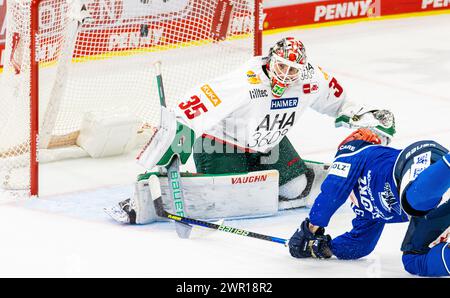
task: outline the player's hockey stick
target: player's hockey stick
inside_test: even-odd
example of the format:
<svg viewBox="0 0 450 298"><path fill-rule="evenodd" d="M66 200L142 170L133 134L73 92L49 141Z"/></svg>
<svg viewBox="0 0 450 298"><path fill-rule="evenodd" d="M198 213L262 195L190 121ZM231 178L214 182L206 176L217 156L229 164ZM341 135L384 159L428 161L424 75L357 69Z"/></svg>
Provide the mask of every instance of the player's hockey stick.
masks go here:
<svg viewBox="0 0 450 298"><path fill-rule="evenodd" d="M172 159L167 167L166 166L168 176L169 190L172 199L175 207L179 214L184 215L184 201L181 183L181 177L179 169L180 162L179 158L176 154ZM158 91L160 102L161 107L166 107L166 103L163 83L161 69L161 62L159 61L155 63L156 76ZM185 223L179 222L175 222L175 226L177 234L181 238L189 238L192 228L193 227Z"/></svg>
<svg viewBox="0 0 450 298"><path fill-rule="evenodd" d="M222 223L221 225L205 221L199 220L177 215L175 215L164 210L163 204L161 196L156 196L152 195L156 213L160 217L170 219L174 221L174 222L199 226L211 229L225 232L237 235L255 238L257 239L269 241L282 244L287 247L288 240L280 238L253 232L224 225Z"/></svg>

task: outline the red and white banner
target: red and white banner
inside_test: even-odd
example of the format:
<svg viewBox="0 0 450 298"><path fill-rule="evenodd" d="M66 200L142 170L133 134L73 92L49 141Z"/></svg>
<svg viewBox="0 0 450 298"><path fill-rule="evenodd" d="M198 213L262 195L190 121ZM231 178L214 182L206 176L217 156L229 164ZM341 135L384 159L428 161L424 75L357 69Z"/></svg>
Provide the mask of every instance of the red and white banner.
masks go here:
<svg viewBox="0 0 450 298"><path fill-rule="evenodd" d="M450 9L450 0L333 0L329 1L307 0L265 0L264 18L264 29L273 29L348 20L400 14ZM130 22L132 27L125 31L119 28L104 30L96 42L102 42L104 51L119 51L131 49L138 47L148 47L159 45L166 33L175 24L169 24L163 20L155 22L155 6L157 15L178 15L184 17L190 14L186 9L193 0L172 0L169 7L165 0L144 1L138 0L90 0L86 3L90 11L94 11L96 19L91 29L101 29L98 20L107 21L111 24L124 24ZM51 26L62 21L57 19L61 14L56 7L51 6L52 1L48 1L47 5L43 3L40 13L41 17L40 25L45 31L45 26ZM0 68L2 64L6 29L5 19L6 9L6 0L0 0ZM248 32L251 22L249 22L250 16L244 14L234 19L229 25L231 31L238 34ZM50 60L58 49L44 41L37 55L40 60ZM223 27L228 23L215 23L217 39L223 38L224 32ZM149 19L148 25L144 28L139 24L131 22L135 18ZM225 9L220 11L227 15L230 11ZM80 42L84 41L83 36L79 36ZM87 54L80 51L79 56ZM149 15L148 11L152 11L153 15ZM141 34L145 30L145 37Z"/></svg>
<svg viewBox="0 0 450 298"><path fill-rule="evenodd" d="M205 5L210 0L155 0L151 1L135 0L89 0L84 3L92 18L91 22L85 25L83 30L78 34L74 58L96 55L101 55L113 52L160 46L162 47L177 43L190 42L211 37L217 40L223 39L228 35L234 36L253 32L252 17L252 8L241 5L240 7L232 7L230 0L218 0L216 7L208 7L209 13L215 17L213 22L208 18L198 17L205 13ZM60 27L64 24L65 9L59 1L44 0L39 5L39 28L40 38L36 55L38 60L42 62L53 61L59 53L63 30L51 30ZM6 6L0 12L0 22L4 19ZM86 46L87 41L91 46Z"/></svg>
<svg viewBox="0 0 450 298"><path fill-rule="evenodd" d="M265 9L266 17L264 23L264 29L273 29L306 25L336 21L366 18L381 16L420 12L436 10L450 9L450 0L336 0L332 1L318 1L297 4L280 7L272 7Z"/></svg>

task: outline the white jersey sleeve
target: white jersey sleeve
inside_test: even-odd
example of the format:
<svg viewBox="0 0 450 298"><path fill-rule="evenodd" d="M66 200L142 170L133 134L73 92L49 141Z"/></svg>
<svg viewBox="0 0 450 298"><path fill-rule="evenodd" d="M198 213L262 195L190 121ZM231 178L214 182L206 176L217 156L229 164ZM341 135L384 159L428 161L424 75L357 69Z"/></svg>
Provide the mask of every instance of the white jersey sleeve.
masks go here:
<svg viewBox="0 0 450 298"><path fill-rule="evenodd" d="M393 113L387 110L381 110L373 106L359 103L348 100L344 89L334 76L330 75L318 66L315 67L314 80L318 81L319 90L318 95L311 104L310 107L319 112L336 118L335 125L337 127L343 126L351 128L369 127L376 131L378 135L383 136L383 143L388 144L395 133L395 121Z"/></svg>
<svg viewBox="0 0 450 298"><path fill-rule="evenodd" d="M310 107L320 113L328 115L332 117L337 117L340 113L344 105L348 102L345 90L335 77L326 72L319 66L315 66L314 78L319 84L319 89L320 91L315 101L314 100Z"/></svg>

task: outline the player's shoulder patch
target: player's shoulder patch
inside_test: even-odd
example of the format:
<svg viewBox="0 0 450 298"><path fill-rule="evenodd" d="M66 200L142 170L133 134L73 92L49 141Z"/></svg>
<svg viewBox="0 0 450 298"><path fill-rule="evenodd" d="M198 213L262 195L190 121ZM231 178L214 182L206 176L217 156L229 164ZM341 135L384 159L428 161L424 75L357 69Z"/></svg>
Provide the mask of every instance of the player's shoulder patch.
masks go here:
<svg viewBox="0 0 450 298"><path fill-rule="evenodd" d="M252 70L248 70L246 73L247 79L250 84L261 84L262 82L259 74L257 74Z"/></svg>
<svg viewBox="0 0 450 298"><path fill-rule="evenodd" d="M242 71L242 73L245 73L246 78L248 82L249 83L253 85L257 85L262 83L261 76L265 75L264 74L263 67L261 66L265 65L265 61L266 57L257 56L252 58L248 61L248 62L241 67Z"/></svg>
<svg viewBox="0 0 450 298"><path fill-rule="evenodd" d="M345 154L349 154L354 153L364 148L369 146L373 146L373 144L372 143L360 140L354 140L344 144L339 147L335 157L337 157L341 156Z"/></svg>
<svg viewBox="0 0 450 298"><path fill-rule="evenodd" d="M347 178L351 168L351 163L349 163L338 161L334 161L329 170L328 175L333 175L345 178Z"/></svg>

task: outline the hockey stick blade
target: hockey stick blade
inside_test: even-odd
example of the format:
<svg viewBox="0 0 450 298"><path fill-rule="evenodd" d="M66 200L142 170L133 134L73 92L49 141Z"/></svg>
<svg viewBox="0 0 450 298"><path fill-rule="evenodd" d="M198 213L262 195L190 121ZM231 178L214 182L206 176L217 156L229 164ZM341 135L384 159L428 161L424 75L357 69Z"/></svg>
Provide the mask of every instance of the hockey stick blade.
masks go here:
<svg viewBox="0 0 450 298"><path fill-rule="evenodd" d="M192 230L192 226L189 225L189 224L178 222L174 222L176 231L178 236L183 239L188 239L190 236Z"/></svg>
<svg viewBox="0 0 450 298"><path fill-rule="evenodd" d="M190 236L192 230L192 226L186 223L175 221L175 229L176 231L178 236L183 239L188 239ZM161 196L154 196L153 202L154 204L156 215L163 218L168 218L167 215L168 213L164 210L162 198ZM153 198L153 193L152 196Z"/></svg>

